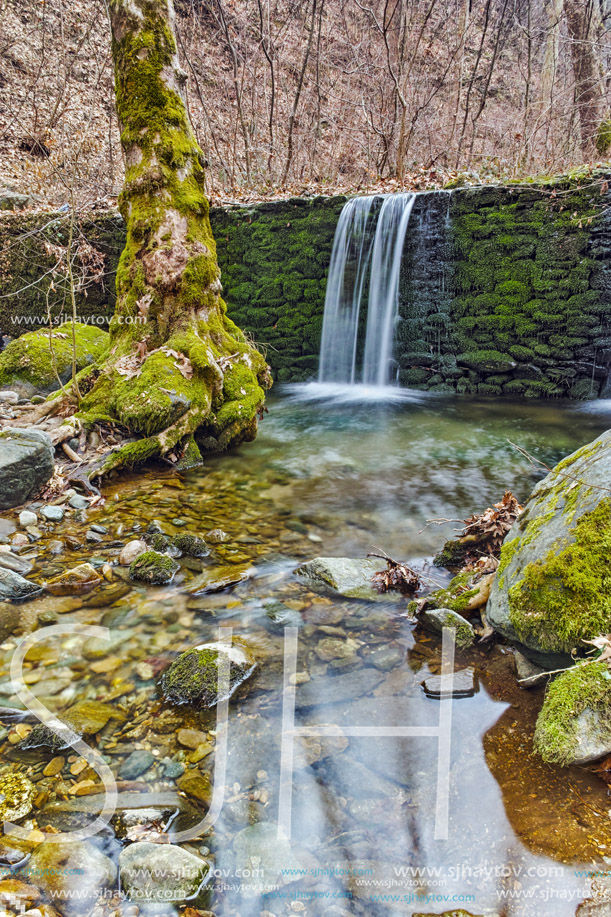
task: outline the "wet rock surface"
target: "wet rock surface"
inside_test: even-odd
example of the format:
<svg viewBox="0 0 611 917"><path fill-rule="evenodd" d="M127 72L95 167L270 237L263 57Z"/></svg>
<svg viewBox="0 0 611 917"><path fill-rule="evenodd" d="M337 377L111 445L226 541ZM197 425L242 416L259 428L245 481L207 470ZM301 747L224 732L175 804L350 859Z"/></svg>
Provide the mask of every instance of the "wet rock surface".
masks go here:
<svg viewBox="0 0 611 917"><path fill-rule="evenodd" d="M390 592L381 595L371 584L371 577L383 567L383 562L376 558L358 559L342 557L318 557L297 568L294 574L310 584L312 588L330 594L371 601L397 601L400 597L398 593Z"/></svg>
<svg viewBox="0 0 611 917"><path fill-rule="evenodd" d="M166 905L170 902L181 904L195 896L204 883L210 867L206 861L175 845L144 842L137 842L126 847L119 856L119 871L122 888L133 902Z"/></svg>
<svg viewBox="0 0 611 917"><path fill-rule="evenodd" d="M39 594L42 590L41 586L4 567L0 567L0 599L14 601L23 601Z"/></svg>
<svg viewBox="0 0 611 917"><path fill-rule="evenodd" d="M36 883L50 898L61 902L62 914L81 915L85 906L90 906L99 895L101 890L113 886L116 880L117 869L113 861L99 850L93 843L77 841L64 843L46 842L37 847L27 865L27 869L36 876Z"/></svg>
<svg viewBox="0 0 611 917"><path fill-rule="evenodd" d="M5 427L0 433L0 510L5 510L25 502L49 481L54 472L54 460L53 449L49 435L40 431Z"/></svg>

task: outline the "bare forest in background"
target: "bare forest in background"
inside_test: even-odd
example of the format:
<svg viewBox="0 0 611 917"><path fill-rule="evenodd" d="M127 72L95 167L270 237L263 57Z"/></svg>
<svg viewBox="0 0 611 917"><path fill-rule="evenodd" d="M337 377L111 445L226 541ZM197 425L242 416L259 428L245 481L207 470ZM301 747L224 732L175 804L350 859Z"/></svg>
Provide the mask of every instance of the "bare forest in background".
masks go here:
<svg viewBox="0 0 611 917"><path fill-rule="evenodd" d="M610 148L611 0L175 0L180 54L188 83L188 101L195 130L208 165L209 192L214 200L251 199L282 193L326 193L374 188L424 187L468 177L473 181L506 179L566 170L582 163L608 159ZM109 28L103 0L0 0L0 184L35 195L42 204L89 206L114 199L121 188L123 169L113 91Z"/></svg>

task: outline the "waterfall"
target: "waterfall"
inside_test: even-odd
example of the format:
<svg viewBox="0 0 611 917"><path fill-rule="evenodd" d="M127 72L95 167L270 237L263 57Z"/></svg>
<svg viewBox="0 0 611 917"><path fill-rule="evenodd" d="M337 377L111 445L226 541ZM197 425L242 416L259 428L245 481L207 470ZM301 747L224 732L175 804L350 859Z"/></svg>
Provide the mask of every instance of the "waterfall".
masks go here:
<svg viewBox="0 0 611 917"><path fill-rule="evenodd" d="M409 219L415 198L414 194L401 193L384 197L373 235L369 229L376 196L353 198L343 208L335 234L326 290L319 368L319 382L351 384L362 382L367 385L384 386L389 382L393 353L394 330L398 315L399 283L402 255ZM357 356L359 321L365 290L365 281L369 273L368 308L363 365L361 372L357 372Z"/></svg>
<svg viewBox="0 0 611 917"><path fill-rule="evenodd" d="M358 197L350 200L342 209L334 238L326 290L319 368L319 382L354 383L360 309L364 284L371 257L372 237L366 232L375 197Z"/></svg>
<svg viewBox="0 0 611 917"><path fill-rule="evenodd" d="M389 382L394 340L394 330L398 315L400 269L406 233L415 197L414 193L406 194L401 193L385 197L377 224L373 249L363 371L364 384L383 386Z"/></svg>

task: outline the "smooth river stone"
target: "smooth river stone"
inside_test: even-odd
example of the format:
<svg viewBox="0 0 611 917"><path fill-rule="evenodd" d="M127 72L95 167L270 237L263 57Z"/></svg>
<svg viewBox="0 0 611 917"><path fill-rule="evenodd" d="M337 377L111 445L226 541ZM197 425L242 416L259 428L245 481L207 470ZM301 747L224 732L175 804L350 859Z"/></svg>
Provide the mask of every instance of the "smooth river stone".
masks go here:
<svg viewBox="0 0 611 917"><path fill-rule="evenodd" d="M325 704L331 704L354 699L362 696L373 690L384 678L383 673L372 668L365 667L356 671L330 678L315 679L299 687L296 692L296 707L301 708L314 707Z"/></svg>

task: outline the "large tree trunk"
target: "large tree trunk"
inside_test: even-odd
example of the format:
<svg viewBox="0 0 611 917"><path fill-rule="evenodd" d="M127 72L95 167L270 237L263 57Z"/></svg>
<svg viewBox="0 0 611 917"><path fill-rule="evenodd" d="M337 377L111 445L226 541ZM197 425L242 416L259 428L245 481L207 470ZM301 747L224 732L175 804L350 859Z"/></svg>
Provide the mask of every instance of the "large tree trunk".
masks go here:
<svg viewBox="0 0 611 917"><path fill-rule="evenodd" d="M115 74L116 100L126 167L125 184L118 203L127 227L127 239L117 273L117 306L111 325L111 348L106 362L79 382L85 394L76 416L86 422L109 417L143 438L112 454L104 470L126 463L132 464L155 455L178 454L188 446L194 451L193 438L207 449L218 449L254 437L264 398L271 381L265 359L226 315L204 187L204 160L189 121L185 98L186 75L179 65L174 29L173 0L108 0Z"/></svg>
<svg viewBox="0 0 611 917"><path fill-rule="evenodd" d="M602 95L601 76L601 67L595 47L596 23L596 11L592 0L565 0L565 12L568 30L571 41L571 50L575 83L575 103L579 113L582 154L587 158L593 154L601 118Z"/></svg>

